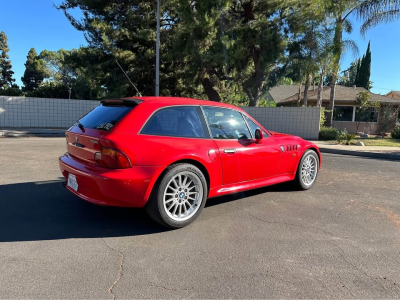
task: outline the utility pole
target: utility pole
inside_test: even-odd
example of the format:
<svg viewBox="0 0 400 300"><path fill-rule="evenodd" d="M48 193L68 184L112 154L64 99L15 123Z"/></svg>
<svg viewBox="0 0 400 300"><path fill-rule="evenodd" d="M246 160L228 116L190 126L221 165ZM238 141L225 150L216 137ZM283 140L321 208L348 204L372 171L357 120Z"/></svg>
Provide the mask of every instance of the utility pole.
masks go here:
<svg viewBox="0 0 400 300"><path fill-rule="evenodd" d="M159 89L160 81L159 77L160 67L160 0L157 0L157 25L156 44L156 87L155 96L159 97Z"/></svg>
<svg viewBox="0 0 400 300"><path fill-rule="evenodd" d="M71 95L72 89L69 83L68 85L69 97L69 101L71 99Z"/></svg>

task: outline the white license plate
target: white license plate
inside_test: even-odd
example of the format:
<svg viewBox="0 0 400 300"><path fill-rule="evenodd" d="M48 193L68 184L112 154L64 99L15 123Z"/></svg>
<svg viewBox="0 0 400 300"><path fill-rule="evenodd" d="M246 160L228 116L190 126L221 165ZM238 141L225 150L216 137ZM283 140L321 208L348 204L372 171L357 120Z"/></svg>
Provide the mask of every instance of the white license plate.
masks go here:
<svg viewBox="0 0 400 300"><path fill-rule="evenodd" d="M71 188L76 191L78 190L78 182L77 184L76 176L72 174L69 174L68 177L68 182L67 186Z"/></svg>

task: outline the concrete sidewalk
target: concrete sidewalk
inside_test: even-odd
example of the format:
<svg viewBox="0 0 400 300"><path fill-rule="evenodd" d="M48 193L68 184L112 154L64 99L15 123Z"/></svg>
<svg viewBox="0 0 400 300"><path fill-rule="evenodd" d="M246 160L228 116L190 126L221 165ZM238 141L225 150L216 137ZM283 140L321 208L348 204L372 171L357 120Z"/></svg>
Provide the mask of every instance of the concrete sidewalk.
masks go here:
<svg viewBox="0 0 400 300"><path fill-rule="evenodd" d="M328 153L346 155L358 156L376 158L396 160L400 160L400 147L394 147L372 146L356 146L338 145L331 142L319 141L313 141L319 148L322 153Z"/></svg>
<svg viewBox="0 0 400 300"><path fill-rule="evenodd" d="M66 129L62 129L42 128L0 128L0 137L61 137L65 136L65 130L68 130Z"/></svg>

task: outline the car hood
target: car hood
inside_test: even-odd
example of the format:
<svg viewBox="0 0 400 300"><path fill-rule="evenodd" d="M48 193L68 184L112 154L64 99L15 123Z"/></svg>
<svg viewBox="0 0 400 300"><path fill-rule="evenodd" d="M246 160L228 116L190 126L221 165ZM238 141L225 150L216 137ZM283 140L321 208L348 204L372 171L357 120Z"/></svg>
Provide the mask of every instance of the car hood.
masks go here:
<svg viewBox="0 0 400 300"><path fill-rule="evenodd" d="M273 135L271 136L275 139L282 139L280 140L284 139L297 140L302 140L302 138L300 137L288 134L281 133L272 131L268 131Z"/></svg>

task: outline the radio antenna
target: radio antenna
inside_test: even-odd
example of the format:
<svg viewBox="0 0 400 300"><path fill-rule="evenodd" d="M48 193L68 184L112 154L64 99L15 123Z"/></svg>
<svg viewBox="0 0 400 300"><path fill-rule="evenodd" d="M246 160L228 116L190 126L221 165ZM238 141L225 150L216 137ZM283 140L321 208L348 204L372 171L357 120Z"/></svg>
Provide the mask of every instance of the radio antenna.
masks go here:
<svg viewBox="0 0 400 300"><path fill-rule="evenodd" d="M139 95L141 98L142 96L142 95L137 88L130 79L124 70L118 62L119 61L115 60L118 65L131 84L135 89Z"/></svg>

